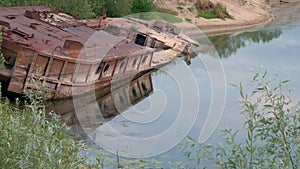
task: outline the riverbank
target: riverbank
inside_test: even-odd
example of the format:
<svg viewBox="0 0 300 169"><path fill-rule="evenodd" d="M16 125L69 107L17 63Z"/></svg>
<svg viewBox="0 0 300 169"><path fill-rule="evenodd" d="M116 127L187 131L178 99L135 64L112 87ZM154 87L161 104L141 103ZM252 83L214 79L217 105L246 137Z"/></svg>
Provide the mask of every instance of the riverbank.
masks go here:
<svg viewBox="0 0 300 169"><path fill-rule="evenodd" d="M214 3L222 3L227 9L227 10L232 17L232 19L208 19L197 17L197 11L195 7L196 0L171 0L169 1L160 1L158 2L161 7L170 9L178 12L178 16L183 20L191 22L195 26L191 26L191 24L182 23L178 23L177 26L181 27L186 32L190 32L187 34L193 35L193 32L199 32L199 28L205 35L215 35L237 33L245 31L251 29L259 28L271 23L276 17L275 23L278 24L286 22L291 19L290 10L292 10L299 14L299 4L300 6L299 0L292 0L281 2L278 0L271 0L267 3L263 0L249 0L243 4L238 0L210 0ZM293 18L299 18L298 16Z"/></svg>
<svg viewBox="0 0 300 169"><path fill-rule="evenodd" d="M162 7L174 10L178 12L178 16L184 20L189 21L196 26L207 35L213 35L230 33L237 32L254 28L261 27L265 25L271 21L274 17L271 11L270 5L265 2L265 0L254 0L248 1L243 4L238 0L211 0L211 2L215 3L222 3L226 8L228 12L232 17L232 19L229 18L225 19L206 19L201 17L197 17L198 13L195 7L196 0L188 0L190 1L182 0L172 0L168 1L163 1L159 2ZM179 26L183 26L183 24L178 24Z"/></svg>

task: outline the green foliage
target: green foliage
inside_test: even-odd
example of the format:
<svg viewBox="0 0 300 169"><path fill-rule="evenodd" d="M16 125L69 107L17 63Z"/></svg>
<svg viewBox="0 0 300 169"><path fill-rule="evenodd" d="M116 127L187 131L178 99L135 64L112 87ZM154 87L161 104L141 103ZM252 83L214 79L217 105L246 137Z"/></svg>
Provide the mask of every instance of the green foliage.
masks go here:
<svg viewBox="0 0 300 169"><path fill-rule="evenodd" d="M199 166L205 166L205 162L206 163L210 160L213 155L214 151L214 149L212 145L200 144L197 143L193 138L188 136L183 143L182 143L178 146L180 147L182 151L181 152L187 160L185 163L179 163L177 167L178 168L183 168L187 169L194 168L202 168Z"/></svg>
<svg viewBox="0 0 300 169"><path fill-rule="evenodd" d="M79 19L94 18L97 14L98 13L94 13L92 3L95 0L38 0L40 1L32 0L4 0L0 2L0 6L8 6L6 7L15 6L34 6L43 5L48 6L54 9L55 10L62 10L67 13L73 15Z"/></svg>
<svg viewBox="0 0 300 169"><path fill-rule="evenodd" d="M47 114L43 103L43 99L37 99L33 96L29 96L30 102L24 104L21 109L20 101L17 99L13 106L7 99L2 98L0 93L1 100L0 103L0 160L0 168L79 168L79 166L85 163L84 159L80 159L77 154L80 148L82 148L82 144L74 141L69 135L69 129L63 124L61 122L55 114L51 113Z"/></svg>
<svg viewBox="0 0 300 169"><path fill-rule="evenodd" d="M178 12L167 9L156 7L156 6L153 0L74 0L41 0L37 1L33 0L4 0L0 2L0 6L20 6L39 5L43 5L48 6L56 10L62 10L67 13L73 15L79 19L83 19L94 18L100 14L103 9L106 9L109 17L122 17L131 14L135 13L150 12L154 11L159 12L166 13L174 15L177 15Z"/></svg>
<svg viewBox="0 0 300 169"><path fill-rule="evenodd" d="M131 11L133 13L149 12L153 11L155 8L155 4L153 0L133 0Z"/></svg>
<svg viewBox="0 0 300 169"><path fill-rule="evenodd" d="M126 16L130 14L146 12L150 12L154 10L155 8L155 4L153 0L104 0L103 7L103 8L107 9L108 16L115 17L122 17Z"/></svg>
<svg viewBox="0 0 300 169"><path fill-rule="evenodd" d="M198 10L198 14L197 17L202 17L208 19L212 19L217 18L217 16L215 12L213 10L209 9L210 10Z"/></svg>
<svg viewBox="0 0 300 169"><path fill-rule="evenodd" d="M242 98L241 103L244 109L242 113L246 115L247 117L245 124L247 131L247 137L245 141L245 145L237 143L234 139L237 136L231 131L223 131L226 135L226 145L230 145L230 147L218 147L217 157L219 158L218 164L225 168L276 168L298 168L300 163L298 156L300 155L299 141L300 127L299 128L300 118L299 114L300 110L298 105L295 106L289 96L289 89L286 94L284 87L282 86L289 81L279 80L278 85L274 84L274 77L273 81L267 80L267 73L261 74L258 73L254 76L252 81L256 87L254 89L251 94L246 94L245 95L241 84L240 87L240 94Z"/></svg>
<svg viewBox="0 0 300 169"><path fill-rule="evenodd" d="M192 19L188 18L185 18L185 21L191 23L192 23Z"/></svg>
<svg viewBox="0 0 300 169"><path fill-rule="evenodd" d="M231 14L230 16L226 8L223 4L219 3L217 3L217 4L214 8L214 12L215 12L217 17L221 19L230 18L232 18Z"/></svg>
<svg viewBox="0 0 300 169"><path fill-rule="evenodd" d="M107 9L108 16L113 17L122 17L130 14L131 12L132 5L132 1L130 0L105 0L104 3L104 8Z"/></svg>
<svg viewBox="0 0 300 169"><path fill-rule="evenodd" d="M53 8L55 9L63 9L64 11L65 12L74 15L76 18L81 19L93 18L98 14L94 13L92 5L90 0L65 0L63 1L59 1L62 2L59 8L57 8L53 3ZM100 14L100 11L99 12Z"/></svg>
<svg viewBox="0 0 300 169"><path fill-rule="evenodd" d="M101 13L103 9L107 9L107 15L110 17L123 17L131 14L148 12L152 12L154 11L173 15L177 15L178 13L169 9L161 8L157 7L153 0L40 0L38 1L34 0L4 0L0 2L0 6L8 6L6 7L15 6L22 6L39 5L43 5L48 6L55 10L62 10L67 13L72 15L79 19L84 19L95 18ZM179 18L173 17L162 17L173 22L179 22ZM157 17L152 17L155 18Z"/></svg>
<svg viewBox="0 0 300 169"><path fill-rule="evenodd" d="M92 11L96 16L94 17L98 17L99 15L100 14L101 14L103 9L104 9L105 4L105 0L88 0Z"/></svg>
<svg viewBox="0 0 300 169"><path fill-rule="evenodd" d="M226 8L223 4L219 3L218 3L215 5L211 4L206 6L197 5L196 7L198 11L198 16L196 17L202 17L208 19L218 18L223 19L228 18L232 18L232 17L228 12Z"/></svg>
<svg viewBox="0 0 300 169"><path fill-rule="evenodd" d="M240 101L243 108L242 114L246 115L245 127L247 135L244 142L237 142L237 139L239 132L231 129L225 129L221 131L224 136L222 144L215 146L208 146L200 145L191 139L188 138L187 143L184 144L183 153L189 161L190 166L190 162L194 162L194 166L200 167L201 161L198 160L208 160L211 158L218 168L243 168L247 169L260 168L291 168L295 169L300 167L300 161L299 157L300 153L300 105L293 102L289 96L291 90L284 88L284 85L290 81L286 80L280 80L277 76L269 78L266 72L262 74L258 73L252 78L251 85L255 87L249 95L245 93L242 84L235 86L239 88L239 91L242 99Z"/></svg>

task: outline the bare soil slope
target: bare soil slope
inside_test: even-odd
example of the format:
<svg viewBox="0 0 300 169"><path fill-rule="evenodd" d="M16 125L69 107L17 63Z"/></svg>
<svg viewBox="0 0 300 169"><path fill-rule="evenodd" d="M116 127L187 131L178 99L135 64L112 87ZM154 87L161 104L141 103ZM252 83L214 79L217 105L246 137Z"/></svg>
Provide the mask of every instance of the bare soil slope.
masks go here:
<svg viewBox="0 0 300 169"><path fill-rule="evenodd" d="M229 13L234 19L224 19L226 20L218 19L208 19L197 17L198 13L195 6L197 0L158 0L157 2L161 7L173 10L178 12L178 16L184 20L187 18L191 19L192 23L199 27L201 30L207 34L220 34L234 32L261 26L263 26L269 22L273 17L269 5L265 3L265 0L249 0L244 4L241 3L242 0L211 0L211 2L216 3L220 2L226 7ZM184 24L179 24L180 26L184 26Z"/></svg>

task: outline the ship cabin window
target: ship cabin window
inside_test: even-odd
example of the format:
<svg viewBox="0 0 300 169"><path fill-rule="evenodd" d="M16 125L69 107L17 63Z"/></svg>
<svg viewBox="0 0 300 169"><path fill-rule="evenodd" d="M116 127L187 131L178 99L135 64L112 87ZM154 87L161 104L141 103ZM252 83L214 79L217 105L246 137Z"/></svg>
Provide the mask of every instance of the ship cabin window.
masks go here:
<svg viewBox="0 0 300 169"><path fill-rule="evenodd" d="M150 45L150 48L155 48L156 42L157 41L153 40L152 41Z"/></svg>
<svg viewBox="0 0 300 169"><path fill-rule="evenodd" d="M172 48L168 46L164 46L163 49L166 50L170 49Z"/></svg>
<svg viewBox="0 0 300 169"><path fill-rule="evenodd" d="M14 15L9 15L5 16L6 18L12 20L12 19L16 19L16 16Z"/></svg>
<svg viewBox="0 0 300 169"><path fill-rule="evenodd" d="M101 63L97 68L95 74L99 74L101 70Z"/></svg>
<svg viewBox="0 0 300 169"><path fill-rule="evenodd" d="M139 45L144 46L146 42L146 38L147 40L146 36L139 34L138 33L135 41L135 43Z"/></svg>
<svg viewBox="0 0 300 169"><path fill-rule="evenodd" d="M143 65L146 61L148 57L147 55L143 57L142 61Z"/></svg>
<svg viewBox="0 0 300 169"><path fill-rule="evenodd" d="M107 64L104 69L103 71L104 73L108 71L110 66L111 65Z"/></svg>
<svg viewBox="0 0 300 169"><path fill-rule="evenodd" d="M120 65L119 69L122 70L125 64L124 61L120 64Z"/></svg>
<svg viewBox="0 0 300 169"><path fill-rule="evenodd" d="M148 91L147 87L143 82L141 85L144 92L146 93Z"/></svg>
<svg viewBox="0 0 300 169"><path fill-rule="evenodd" d="M132 63L133 68L137 63L137 58L135 58Z"/></svg>
<svg viewBox="0 0 300 169"><path fill-rule="evenodd" d="M132 89L132 93L135 98L137 97L137 93L135 89Z"/></svg>

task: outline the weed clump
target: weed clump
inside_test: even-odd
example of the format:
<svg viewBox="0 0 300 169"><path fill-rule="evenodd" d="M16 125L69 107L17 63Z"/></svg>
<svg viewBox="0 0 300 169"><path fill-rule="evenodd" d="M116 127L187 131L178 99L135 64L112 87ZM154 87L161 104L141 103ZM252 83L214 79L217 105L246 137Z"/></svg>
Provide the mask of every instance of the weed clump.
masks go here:
<svg viewBox="0 0 300 169"><path fill-rule="evenodd" d="M232 17L228 12L226 8L223 4L219 3L215 4L208 0L197 0L196 4L196 8L198 11L198 17L202 17L208 19L219 18L221 19L232 18Z"/></svg>
<svg viewBox="0 0 300 169"><path fill-rule="evenodd" d="M254 88L249 92L245 92L242 84L236 86L239 90L241 97L240 103L243 109L241 113L246 116L244 128L246 132L246 138L241 141L238 138L239 131L235 131L232 129L224 129L220 131L224 136L220 144L215 146L202 144L198 144L192 138L188 137L186 143L182 146L185 157L190 161L195 161L195 166L203 165L203 161L211 160L219 168L247 168L251 169L256 168L289 168L294 169L299 168L300 161L299 157L300 153L300 105L290 98L290 92L292 91L284 86L290 80L281 80L277 75L274 77L269 77L267 72L263 73L257 73L252 79L250 84Z"/></svg>
<svg viewBox="0 0 300 169"><path fill-rule="evenodd" d="M41 98L37 98L33 95L28 97L28 102L22 103L17 99L13 105L8 99L3 98L0 90L0 155L0 168L79 168L80 165L85 164L84 159L78 157L79 150L83 148L82 144L73 140L69 135L69 128L64 124L60 120L53 112L47 113L43 102Z"/></svg>

